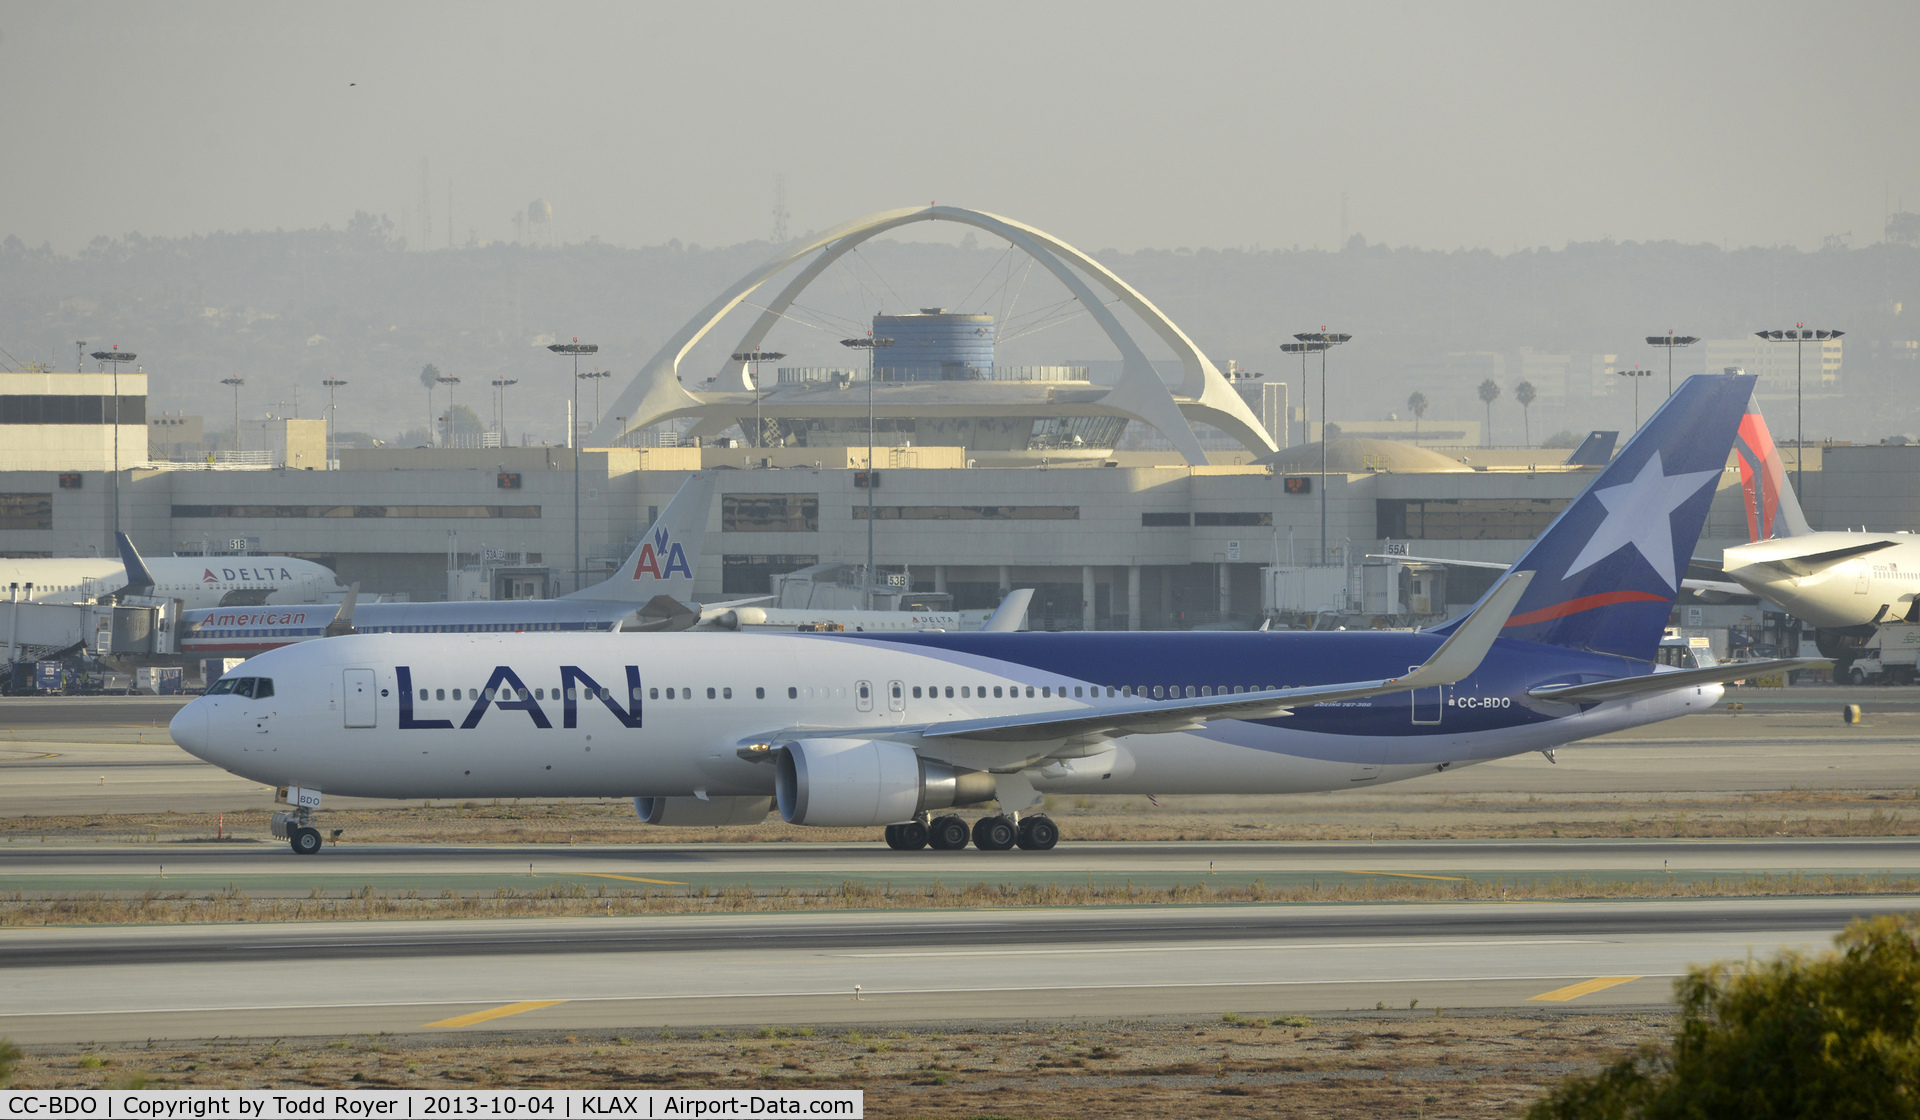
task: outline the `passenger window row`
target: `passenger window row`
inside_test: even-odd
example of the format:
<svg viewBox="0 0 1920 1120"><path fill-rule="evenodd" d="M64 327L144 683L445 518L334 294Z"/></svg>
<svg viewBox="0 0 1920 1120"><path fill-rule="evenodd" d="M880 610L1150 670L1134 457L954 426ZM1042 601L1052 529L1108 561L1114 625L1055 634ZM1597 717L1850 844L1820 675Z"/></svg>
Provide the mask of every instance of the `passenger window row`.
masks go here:
<svg viewBox="0 0 1920 1120"><path fill-rule="evenodd" d="M486 699L499 701L558 700L562 699L562 689L539 687L535 689L499 687L490 689L464 689L455 688L451 690L420 688L417 693L420 701L445 701L480 700L484 694ZM575 688L565 689L565 700L614 700L618 696L613 690L604 688ZM640 700L640 689L632 689L632 700Z"/></svg>
<svg viewBox="0 0 1920 1120"><path fill-rule="evenodd" d="M1104 698L1172 699L1236 695L1278 690L1283 686L1179 686L1104 686ZM455 690L419 688L419 701L473 701L483 697L497 701L562 700L562 689L539 687L531 689L496 688ZM954 699L990 698L1001 699L1021 699L1023 686L912 686L911 695L914 699ZM209 694L233 693L258 698L273 695L271 678L240 678L234 681L222 680L209 689ZM647 700L695 700L696 690L689 687L648 687ZM1024 698L1069 698L1069 685L1024 686ZM613 689L571 688L565 690L565 700L615 700ZM1071 699L1102 699L1102 686L1073 685ZM732 687L704 688L705 699L730 700L734 698ZM788 699L800 699L800 688L791 686L787 690ZM765 700L766 688L756 686L753 698ZM634 688L630 699L641 700L641 689Z"/></svg>

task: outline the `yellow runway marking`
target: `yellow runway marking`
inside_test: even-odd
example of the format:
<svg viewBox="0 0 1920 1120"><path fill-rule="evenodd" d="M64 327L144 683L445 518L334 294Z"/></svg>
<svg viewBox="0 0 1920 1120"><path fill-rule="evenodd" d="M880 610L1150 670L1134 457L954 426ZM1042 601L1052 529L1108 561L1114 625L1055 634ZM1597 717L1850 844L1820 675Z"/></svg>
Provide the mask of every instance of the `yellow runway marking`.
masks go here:
<svg viewBox="0 0 1920 1120"><path fill-rule="evenodd" d="M1344 870L1337 873L1344 874L1365 875L1446 881L1468 881L1466 878L1408 873L1398 873L1371 871Z"/></svg>
<svg viewBox="0 0 1920 1120"><path fill-rule="evenodd" d="M662 885L689 885L683 882L631 876L608 873L591 873L581 872L576 874L591 877L597 877Z"/></svg>
<svg viewBox="0 0 1920 1120"><path fill-rule="evenodd" d="M1638 976L1616 976L1614 977L1600 977L1530 997L1529 1001L1564 1002L1642 978Z"/></svg>
<svg viewBox="0 0 1920 1120"><path fill-rule="evenodd" d="M549 1000L519 1002L430 1023L424 1024L422 1028L445 1027L463 1027L560 1004L567 1000Z"/></svg>

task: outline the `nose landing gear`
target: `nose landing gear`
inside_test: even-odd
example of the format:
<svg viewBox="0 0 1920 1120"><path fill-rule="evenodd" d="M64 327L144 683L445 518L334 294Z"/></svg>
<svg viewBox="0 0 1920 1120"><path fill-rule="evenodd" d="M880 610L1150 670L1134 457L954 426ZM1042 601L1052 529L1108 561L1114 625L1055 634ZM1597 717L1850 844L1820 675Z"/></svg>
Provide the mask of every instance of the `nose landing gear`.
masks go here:
<svg viewBox="0 0 1920 1120"><path fill-rule="evenodd" d="M271 827L274 835L288 840L291 849L295 854L309 856L318 854L323 846L323 839L319 830L311 826L311 810L303 807L295 812L277 812L273 814Z"/></svg>

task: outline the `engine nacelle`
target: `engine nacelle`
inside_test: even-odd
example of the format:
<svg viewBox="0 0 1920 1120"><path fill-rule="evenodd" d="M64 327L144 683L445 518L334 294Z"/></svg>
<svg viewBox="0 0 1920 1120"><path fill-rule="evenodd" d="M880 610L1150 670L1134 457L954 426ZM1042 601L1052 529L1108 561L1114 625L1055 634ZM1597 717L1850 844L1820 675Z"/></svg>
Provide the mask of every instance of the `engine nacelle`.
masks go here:
<svg viewBox="0 0 1920 1120"><path fill-rule="evenodd" d="M633 801L636 812L643 822L652 825L695 827L756 824L764 820L772 807L772 799L764 796L753 797L725 796L703 800L692 797L635 797Z"/></svg>
<svg viewBox="0 0 1920 1120"><path fill-rule="evenodd" d="M897 743L852 739L812 739L785 742L776 761L776 799L782 818L790 824L840 827L898 823L910 820L922 811L984 802L996 796L996 785L991 773L961 769L921 758L912 748Z"/></svg>

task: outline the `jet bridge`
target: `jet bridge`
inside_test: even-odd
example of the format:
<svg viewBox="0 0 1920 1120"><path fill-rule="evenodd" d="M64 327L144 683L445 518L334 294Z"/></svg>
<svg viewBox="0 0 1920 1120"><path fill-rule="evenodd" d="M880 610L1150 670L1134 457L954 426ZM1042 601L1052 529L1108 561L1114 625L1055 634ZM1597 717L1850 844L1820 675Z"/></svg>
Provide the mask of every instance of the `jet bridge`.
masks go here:
<svg viewBox="0 0 1920 1120"><path fill-rule="evenodd" d="M95 657L171 655L174 651L179 609L178 600L126 596L117 604L50 604L15 600L0 602L0 640L4 640L4 663L10 665L73 652L84 652Z"/></svg>

